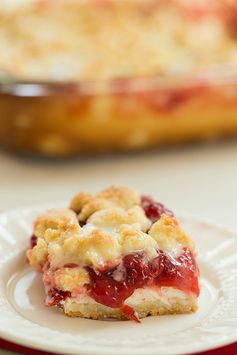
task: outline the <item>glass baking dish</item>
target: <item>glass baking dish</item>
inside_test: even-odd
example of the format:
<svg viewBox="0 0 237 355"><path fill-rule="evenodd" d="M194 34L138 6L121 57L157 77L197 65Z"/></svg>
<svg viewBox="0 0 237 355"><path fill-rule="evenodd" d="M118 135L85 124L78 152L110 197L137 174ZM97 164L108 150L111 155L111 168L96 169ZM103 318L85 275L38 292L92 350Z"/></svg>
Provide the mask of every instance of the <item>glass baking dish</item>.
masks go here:
<svg viewBox="0 0 237 355"><path fill-rule="evenodd" d="M18 152L35 153L48 156L68 156L76 154L146 148L164 144L183 142L237 134L237 70L233 68L220 69L201 73L191 77L171 78L147 78L115 80L108 82L56 83L36 83L24 82L0 84L0 137L1 145Z"/></svg>
<svg viewBox="0 0 237 355"><path fill-rule="evenodd" d="M149 75L146 71L146 63L144 59L136 75L132 75L130 69L123 63L122 69L126 71L126 75L108 75L107 65L104 69L105 77L94 79L89 76L79 79L70 77L57 80L49 76L31 78L8 72L8 66L4 67L0 76L0 145L14 151L53 157L70 156L79 154L142 149L167 144L214 138L237 134L237 54L230 64L208 65L185 71L177 70L153 72ZM106 3L106 1L92 0L88 4L97 3ZM181 0L168 0L172 4ZM95 69L100 65L95 61ZM171 62L177 60L171 56ZM46 11L40 1L42 10ZM115 3L125 3L114 0ZM233 17L229 23L233 24ZM151 61L150 66L155 65Z"/></svg>

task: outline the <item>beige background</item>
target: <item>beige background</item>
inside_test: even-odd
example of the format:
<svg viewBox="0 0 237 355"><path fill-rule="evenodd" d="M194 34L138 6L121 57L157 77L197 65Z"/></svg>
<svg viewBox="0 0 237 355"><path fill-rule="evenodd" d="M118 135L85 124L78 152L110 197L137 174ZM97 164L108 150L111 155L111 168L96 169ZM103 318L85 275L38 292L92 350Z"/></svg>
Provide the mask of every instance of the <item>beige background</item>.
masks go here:
<svg viewBox="0 0 237 355"><path fill-rule="evenodd" d="M218 145L190 146L185 149L171 149L164 151L96 158L71 160L62 162L38 161L17 158L0 152L0 210L23 207L29 205L41 203L67 200L79 190L86 190L95 192L110 184L121 184L133 187L142 193L149 193L175 210L182 210L202 216L237 229L237 142L222 143Z"/></svg>
<svg viewBox="0 0 237 355"><path fill-rule="evenodd" d="M151 194L175 211L188 212L211 220L237 231L237 142L232 141L218 144L211 144L200 146L189 146L185 148L174 148L160 151L135 154L111 156L56 162L40 160L36 161L20 158L4 153L0 153L0 210L23 207L29 205L50 202L66 201L79 190L86 190L95 192L111 184L127 185L133 187L142 193ZM6 354L0 350L0 354Z"/></svg>

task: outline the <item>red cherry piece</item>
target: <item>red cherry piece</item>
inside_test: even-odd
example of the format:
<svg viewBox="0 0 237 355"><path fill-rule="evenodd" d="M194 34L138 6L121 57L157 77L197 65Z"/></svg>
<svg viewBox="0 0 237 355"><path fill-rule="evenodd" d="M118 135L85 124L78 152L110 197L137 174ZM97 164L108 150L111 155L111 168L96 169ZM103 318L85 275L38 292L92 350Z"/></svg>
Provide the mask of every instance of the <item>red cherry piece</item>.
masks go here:
<svg viewBox="0 0 237 355"><path fill-rule="evenodd" d="M166 254L163 254L163 258L164 268L162 273L156 280L160 287L163 286L168 286L177 288L185 292L190 292L197 296L198 296L200 291L199 288L198 278L199 276L199 269L192 253L189 248L184 248L182 254L176 258L172 258Z"/></svg>
<svg viewBox="0 0 237 355"><path fill-rule="evenodd" d="M95 273L95 271L89 268L88 270L92 282L89 287L89 292L92 298L94 298L97 302L113 308L120 308L123 304L124 300L130 296L133 292L134 288L129 286L124 280L123 282L114 280L110 272Z"/></svg>
<svg viewBox="0 0 237 355"><path fill-rule="evenodd" d="M37 237L34 235L32 235L30 239L30 245L31 249L35 246L37 245Z"/></svg>
<svg viewBox="0 0 237 355"><path fill-rule="evenodd" d="M149 265L147 261L146 262L146 257L145 253L141 252L136 252L138 253L134 253L126 255L123 259L123 263L125 268L126 268L126 282L130 287L136 286L136 288L143 287L144 283L148 283L152 275L151 274Z"/></svg>
<svg viewBox="0 0 237 355"><path fill-rule="evenodd" d="M141 198L141 202L142 208L143 208L146 215L153 223L159 220L162 214L166 214L169 217L173 217L174 215L172 211L167 208L162 204L153 200L151 197L147 196L142 196Z"/></svg>
<svg viewBox="0 0 237 355"><path fill-rule="evenodd" d="M141 322L138 316L138 315L134 310L133 308L127 305L123 305L121 309L121 311L125 314L131 318L129 319L131 319L138 323L142 323Z"/></svg>
<svg viewBox="0 0 237 355"><path fill-rule="evenodd" d="M60 302L65 300L69 297L71 297L71 292L67 291L60 290L55 288L51 288L48 292L48 297L49 295L50 299L47 304L47 306L51 307L56 305L60 303Z"/></svg>

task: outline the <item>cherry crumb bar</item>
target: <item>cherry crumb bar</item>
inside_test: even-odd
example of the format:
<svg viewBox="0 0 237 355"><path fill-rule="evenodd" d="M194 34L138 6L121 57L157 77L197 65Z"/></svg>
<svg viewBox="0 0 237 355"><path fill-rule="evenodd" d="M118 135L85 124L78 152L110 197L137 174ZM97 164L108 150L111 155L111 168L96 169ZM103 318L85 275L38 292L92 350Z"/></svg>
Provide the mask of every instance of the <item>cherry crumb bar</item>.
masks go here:
<svg viewBox="0 0 237 355"><path fill-rule="evenodd" d="M67 316L97 319L113 318L118 319L133 319L138 322L140 318L152 315L179 314L197 311L197 301L199 294L199 270L195 258L195 253L193 241L182 229L171 211L162 204L154 201L150 196L140 196L132 190L124 187L113 187L113 186L94 196L86 193L80 193L73 198L69 208L50 210L36 219L34 226L34 233L31 239L31 247L27 252L29 263L42 273L46 294L46 305L49 307L58 306Z"/></svg>

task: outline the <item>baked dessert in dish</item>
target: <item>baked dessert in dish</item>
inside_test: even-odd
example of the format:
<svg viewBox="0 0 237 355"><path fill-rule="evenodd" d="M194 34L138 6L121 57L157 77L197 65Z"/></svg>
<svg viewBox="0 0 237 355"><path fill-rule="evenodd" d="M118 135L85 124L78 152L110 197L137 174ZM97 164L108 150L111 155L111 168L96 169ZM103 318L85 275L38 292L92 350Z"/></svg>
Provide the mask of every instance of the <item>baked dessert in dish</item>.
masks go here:
<svg viewBox="0 0 237 355"><path fill-rule="evenodd" d="M96 195L81 193L74 197L69 208L50 210L36 219L34 226L34 233L31 239L31 248L26 252L29 263L42 273L46 294L46 306L58 306L67 316L97 319L116 318L114 319L133 319L138 322L140 318L150 315L176 314L193 312L197 310L197 301L199 294L199 271L195 256L194 243L182 229L172 212L162 204L154 201L151 197L138 195L131 189L112 186Z"/></svg>
<svg viewBox="0 0 237 355"><path fill-rule="evenodd" d="M0 68L21 80L50 81L61 81L104 80L128 77L133 77L196 71L211 65L231 63L236 64L237 48L236 37L232 35L234 24L234 17L237 13L237 7L228 0L213 0L208 2L197 0L190 1L184 0L131 0L127 1L115 0L40 0L9 0L0 2L0 31L1 45L4 49L0 58Z"/></svg>
<svg viewBox="0 0 237 355"><path fill-rule="evenodd" d="M237 39L237 6L233 0L192 1L184 0L45 0L0 0L0 41L2 49L0 59L0 144L15 151L53 157L112 151L135 150L164 145L237 135Z"/></svg>

